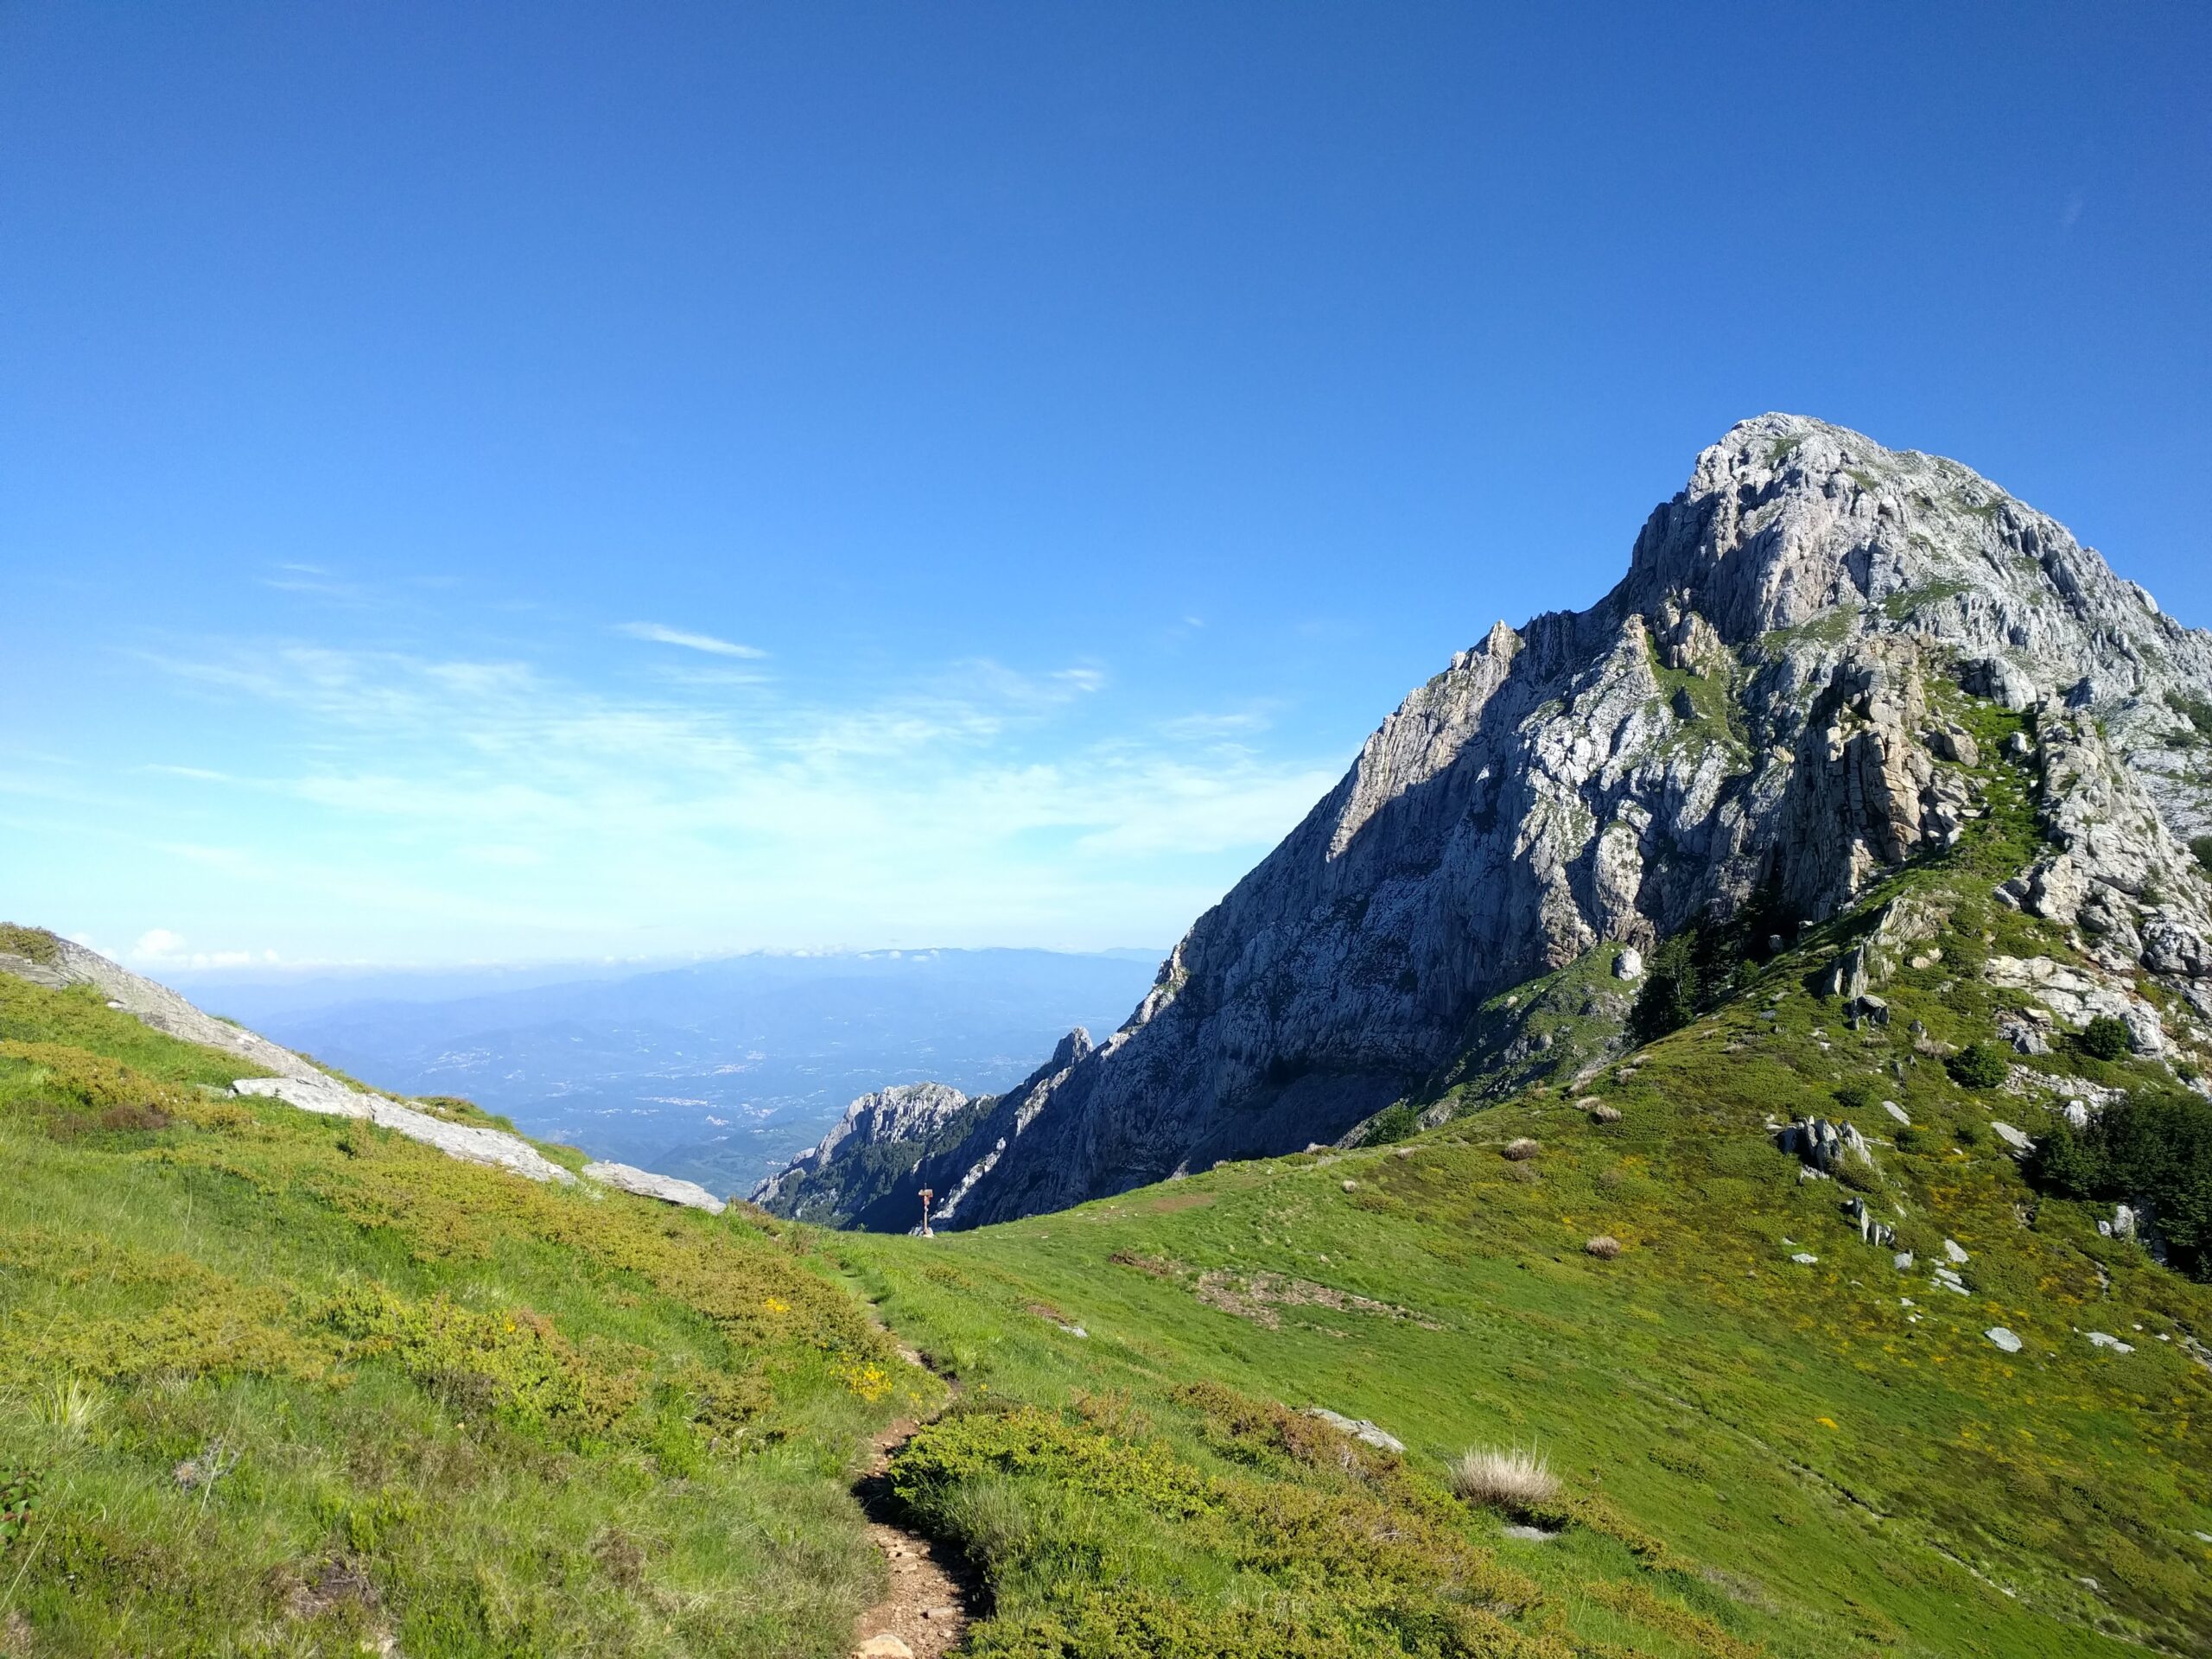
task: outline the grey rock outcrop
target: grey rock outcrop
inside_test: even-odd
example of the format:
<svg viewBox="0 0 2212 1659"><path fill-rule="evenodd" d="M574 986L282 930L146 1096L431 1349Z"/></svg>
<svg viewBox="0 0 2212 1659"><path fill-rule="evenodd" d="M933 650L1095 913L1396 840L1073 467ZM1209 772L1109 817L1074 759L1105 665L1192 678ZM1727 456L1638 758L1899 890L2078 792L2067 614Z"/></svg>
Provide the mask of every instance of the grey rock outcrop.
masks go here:
<svg viewBox="0 0 2212 1659"><path fill-rule="evenodd" d="M129 970L86 947L67 939L54 940L54 961L48 964L10 957L5 970L55 988L82 983L98 989L113 1005L152 1028L181 1039L226 1051L263 1070L283 1077L322 1080L326 1076L311 1061L233 1023L209 1015L174 990Z"/></svg>
<svg viewBox="0 0 2212 1659"><path fill-rule="evenodd" d="M393 1100L359 1090L320 1073L312 1077L251 1077L234 1082L233 1092L240 1096L276 1098L304 1111L368 1122L461 1160L501 1168L536 1181L567 1184L576 1179L571 1172L550 1161L518 1135L486 1127L457 1123Z"/></svg>
<svg viewBox="0 0 2212 1659"><path fill-rule="evenodd" d="M935 1082L919 1082L874 1091L853 1100L821 1141L759 1185L749 1196L753 1202L802 1219L840 1225L867 1225L861 1216L878 1217L886 1204L898 1204L914 1211L906 1226L918 1225L921 1205L913 1193L927 1182L907 1179L933 1140L976 1103L960 1090ZM836 1173L834 1182L820 1183L813 1179L826 1169Z"/></svg>
<svg viewBox="0 0 2212 1659"><path fill-rule="evenodd" d="M1350 1418L1326 1408L1306 1408L1302 1414L1323 1422L1344 1433L1380 1450L1402 1454L1407 1449L1403 1442L1369 1420Z"/></svg>
<svg viewBox="0 0 2212 1659"><path fill-rule="evenodd" d="M711 1214L723 1213L727 1204L697 1184L622 1164L601 1160L587 1164L582 1173L585 1179L673 1205L698 1209Z"/></svg>
<svg viewBox="0 0 2212 1659"><path fill-rule="evenodd" d="M1849 1122L1835 1123L1823 1118L1804 1118L1774 1131L1777 1149L1797 1156L1807 1167L1828 1174L1847 1160L1871 1167L1874 1162L1870 1147L1858 1129Z"/></svg>
<svg viewBox="0 0 2212 1659"><path fill-rule="evenodd" d="M1644 950L1702 916L1734 917L1755 901L1815 921L1852 903L1885 870L1955 842L1989 807L1976 767L2014 764L2029 772L2047 841L2005 898L2089 935L2106 960L2142 964L2212 1017L2212 893L2184 842L2212 827L2212 782L2187 711L2212 699L2212 636L2182 628L2059 525L1961 466L1794 416L1745 421L1699 457L1687 487L1649 517L1621 584L1590 610L1495 626L1382 721L1340 784L1178 944L1132 1018L1096 1050L969 1112L934 1123L905 1179L938 1191L947 1224L972 1224L1055 1209L1229 1160L1331 1142L1454 1062L1485 1001L1611 942ZM848 1171L885 1166L880 1141L868 1159L831 1147L795 1188L778 1176L761 1201L881 1226L912 1224L898 1205L858 1220L884 1193L872 1173L848 1196ZM1986 756L1956 718L1962 695L2024 713L2033 731L2009 761ZM1866 996L1873 957L1913 932L1906 926L1852 966ZM1878 997L1853 1017L1880 1020Z"/></svg>

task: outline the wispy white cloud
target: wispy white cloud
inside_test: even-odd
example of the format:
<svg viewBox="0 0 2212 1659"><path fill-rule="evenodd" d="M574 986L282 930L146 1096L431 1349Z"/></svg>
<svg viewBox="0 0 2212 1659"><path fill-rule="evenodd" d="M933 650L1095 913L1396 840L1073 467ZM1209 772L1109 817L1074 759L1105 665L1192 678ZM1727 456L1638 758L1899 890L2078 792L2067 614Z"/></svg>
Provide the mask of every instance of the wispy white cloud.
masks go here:
<svg viewBox="0 0 2212 1659"><path fill-rule="evenodd" d="M408 928L461 935L467 955L499 954L502 938L558 936L591 949L634 947L642 932L677 945L868 944L919 936L950 943L1156 943L1179 931L1334 783L1334 767L1262 754L1249 741L1268 725L1261 708L1116 725L1109 672L1095 663L1023 670L989 658L906 665L898 677L825 684L764 683L741 697L677 681L584 685L522 660L244 641L149 662L226 709L211 720L226 730L257 729L256 765L199 800L203 836L251 861L229 878ZM349 948L311 938L305 951Z"/></svg>
<svg viewBox="0 0 2212 1659"><path fill-rule="evenodd" d="M1164 736L1179 741L1208 741L1255 734L1268 730L1273 723L1270 713L1258 708L1215 713L1198 713L1176 717L1160 722L1159 729Z"/></svg>
<svg viewBox="0 0 2212 1659"><path fill-rule="evenodd" d="M717 656L744 658L761 658L768 655L764 650L703 633L677 629L657 623L636 621L618 625L615 632L634 639L675 646Z"/></svg>
<svg viewBox="0 0 2212 1659"><path fill-rule="evenodd" d="M348 607L366 604L371 592L365 585L340 577L325 567L314 563L296 562L278 562L268 567L268 573L257 579L261 586L271 590L318 598Z"/></svg>

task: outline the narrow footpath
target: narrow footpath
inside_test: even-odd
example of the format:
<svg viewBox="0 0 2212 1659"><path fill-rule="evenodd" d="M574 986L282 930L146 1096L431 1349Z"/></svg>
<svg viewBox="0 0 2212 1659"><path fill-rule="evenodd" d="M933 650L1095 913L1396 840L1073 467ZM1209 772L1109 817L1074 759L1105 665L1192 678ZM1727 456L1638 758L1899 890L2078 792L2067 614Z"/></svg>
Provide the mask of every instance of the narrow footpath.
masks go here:
<svg viewBox="0 0 2212 1659"><path fill-rule="evenodd" d="M886 1598L862 1615L855 1629L854 1659L939 1659L960 1643L979 1600L974 1573L958 1554L899 1524L888 1474L891 1460L919 1427L912 1420L893 1422L874 1438L872 1461L853 1490L868 1518L869 1535L886 1560L890 1582Z"/></svg>

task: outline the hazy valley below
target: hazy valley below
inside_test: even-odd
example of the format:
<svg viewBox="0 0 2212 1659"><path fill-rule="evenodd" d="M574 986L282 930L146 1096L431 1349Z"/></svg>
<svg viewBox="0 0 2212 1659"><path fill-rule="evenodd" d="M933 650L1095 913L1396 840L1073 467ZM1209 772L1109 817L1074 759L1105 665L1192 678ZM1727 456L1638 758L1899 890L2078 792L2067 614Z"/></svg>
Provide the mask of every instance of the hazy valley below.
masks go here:
<svg viewBox="0 0 2212 1659"><path fill-rule="evenodd" d="M509 1117L524 1134L699 1183L719 1193L741 1192L817 1139L854 1096L892 1084L932 1078L978 1095L1012 1086L1074 1025L1101 1035L1122 1023L1150 986L1161 952L1134 950L1083 955L1020 949L745 956L642 971L577 965L559 969L177 979L202 1005L379 1087L414 1095L459 1095Z"/></svg>

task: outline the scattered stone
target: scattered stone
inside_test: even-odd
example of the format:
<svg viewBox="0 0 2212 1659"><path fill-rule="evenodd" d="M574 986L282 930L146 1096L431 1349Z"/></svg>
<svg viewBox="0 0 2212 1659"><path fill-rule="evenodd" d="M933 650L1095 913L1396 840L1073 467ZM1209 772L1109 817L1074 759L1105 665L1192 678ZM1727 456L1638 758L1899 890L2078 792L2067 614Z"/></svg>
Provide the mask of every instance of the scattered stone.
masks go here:
<svg viewBox="0 0 2212 1659"><path fill-rule="evenodd" d="M2033 1151L2034 1142L2024 1131L2005 1122L1992 1120L1990 1127L2001 1141L2016 1152L2024 1154Z"/></svg>
<svg viewBox="0 0 2212 1659"><path fill-rule="evenodd" d="M1988 1341L2007 1353L2018 1353L2023 1346L2022 1339L2006 1327L1998 1326L1988 1329L1983 1333Z"/></svg>
<svg viewBox="0 0 2212 1659"><path fill-rule="evenodd" d="M1897 1102L1885 1100L1882 1103L1883 1109L1902 1126L1910 1127L1911 1121L1904 1109Z"/></svg>
<svg viewBox="0 0 2212 1659"><path fill-rule="evenodd" d="M1793 1262L1802 1265L1812 1265L1817 1263L1819 1258L1816 1255L1802 1251L1793 1254L1789 1258Z"/></svg>
<svg viewBox="0 0 2212 1659"><path fill-rule="evenodd" d="M1633 981L1642 976L1644 969L1643 959L1641 951L1632 945L1624 947L1616 957L1612 970L1615 976L1624 981Z"/></svg>
<svg viewBox="0 0 2212 1659"><path fill-rule="evenodd" d="M1806 1167L1826 1175L1847 1156L1870 1168L1874 1165L1871 1147L1855 1127L1847 1122L1835 1123L1823 1118L1802 1118L1774 1132L1778 1149L1796 1155Z"/></svg>
<svg viewBox="0 0 2212 1659"><path fill-rule="evenodd" d="M1535 1158L1541 1151L1541 1144L1532 1138L1520 1137L1510 1142L1501 1149L1501 1155L1509 1160L1523 1161Z"/></svg>
<svg viewBox="0 0 2212 1659"><path fill-rule="evenodd" d="M1557 1536L1555 1533L1537 1526L1516 1522L1505 1525L1502 1529L1503 1536L1525 1541L1548 1541Z"/></svg>
<svg viewBox="0 0 2212 1659"><path fill-rule="evenodd" d="M2122 1355L2134 1352L2133 1345L2118 1338L2101 1332L2087 1332L2088 1342L2100 1348L2107 1348Z"/></svg>
<svg viewBox="0 0 2212 1659"><path fill-rule="evenodd" d="M1618 1239L1609 1235L1599 1235L1589 1239L1584 1247L1586 1254L1601 1260L1610 1261L1618 1257L1623 1248Z"/></svg>
<svg viewBox="0 0 2212 1659"><path fill-rule="evenodd" d="M1357 1189L1358 1182L1352 1179L1346 1179L1340 1183L1341 1190L1346 1192L1351 1192Z"/></svg>
<svg viewBox="0 0 2212 1659"><path fill-rule="evenodd" d="M1908 1250L1897 1252L1893 1257L1893 1265L1897 1271L1910 1271L1915 1264L1915 1256L1913 1252Z"/></svg>
<svg viewBox="0 0 2212 1659"><path fill-rule="evenodd" d="M1942 1247L1948 1261L1955 1265L1963 1265L1970 1261L1969 1254L1954 1240L1947 1237L1942 1242Z"/></svg>
<svg viewBox="0 0 2212 1659"><path fill-rule="evenodd" d="M1862 1198L1855 1196L1843 1202L1842 1211L1858 1228L1862 1242L1888 1249L1895 1241L1895 1233L1891 1227L1872 1217Z"/></svg>

